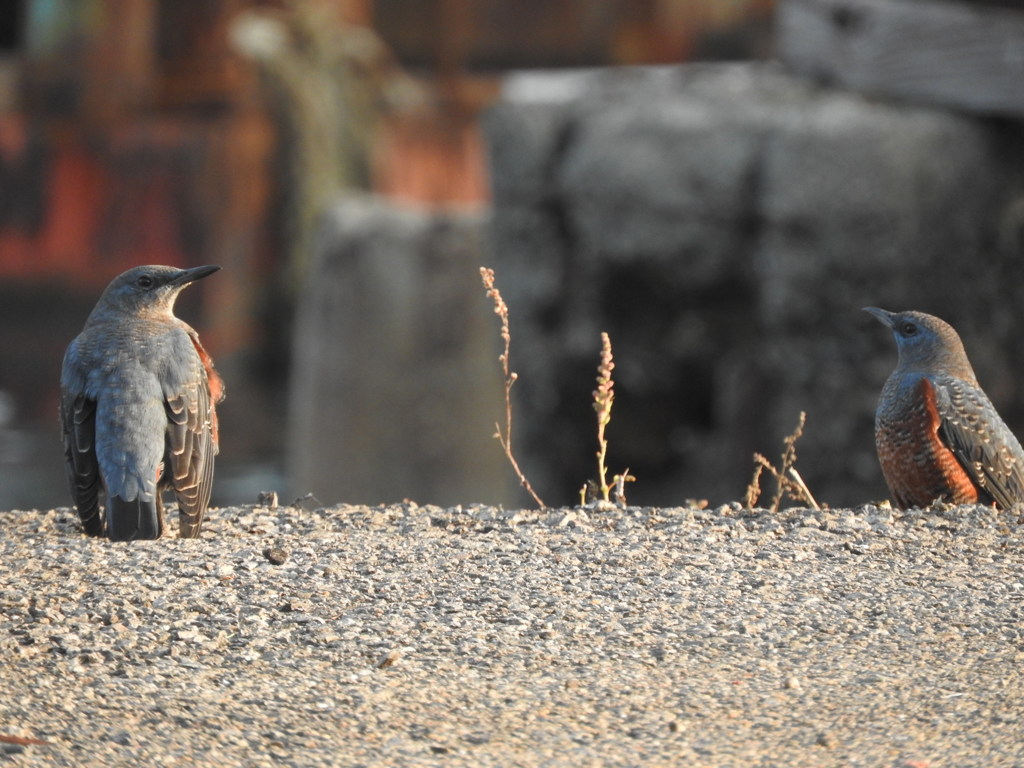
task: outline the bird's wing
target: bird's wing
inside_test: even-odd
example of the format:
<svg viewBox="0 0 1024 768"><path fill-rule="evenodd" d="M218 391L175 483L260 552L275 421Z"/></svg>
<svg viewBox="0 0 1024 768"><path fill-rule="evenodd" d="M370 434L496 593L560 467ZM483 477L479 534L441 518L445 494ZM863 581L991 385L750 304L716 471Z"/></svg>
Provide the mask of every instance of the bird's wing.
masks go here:
<svg viewBox="0 0 1024 768"><path fill-rule="evenodd" d="M979 389L953 377L937 377L930 383L934 390L936 407L940 417L939 435L974 482L990 496L1003 509L1024 501L1024 450L1014 435L998 415L987 396Z"/></svg>
<svg viewBox="0 0 1024 768"><path fill-rule="evenodd" d="M72 496L85 531L91 536L99 536L104 534L104 523L99 507L100 474L95 447L95 428L96 402L81 393L73 392L62 386L61 406L60 410L66 471Z"/></svg>
<svg viewBox="0 0 1024 768"><path fill-rule="evenodd" d="M211 422L211 430L214 454L219 453L219 428L216 411L216 405L223 401L225 396L225 384L215 368L212 358L202 345L198 335L194 329L188 328L189 337L202 365L209 394Z"/></svg>
<svg viewBox="0 0 1024 768"><path fill-rule="evenodd" d="M165 393L165 402L168 419L167 440L169 464L168 473L179 503L180 517L180 536L185 539L198 536L212 490L214 457L217 452L217 425L214 399L222 396L223 388L219 378L211 379L212 364L196 338L195 332L190 330L189 336L201 363L186 379L186 383L173 393Z"/></svg>

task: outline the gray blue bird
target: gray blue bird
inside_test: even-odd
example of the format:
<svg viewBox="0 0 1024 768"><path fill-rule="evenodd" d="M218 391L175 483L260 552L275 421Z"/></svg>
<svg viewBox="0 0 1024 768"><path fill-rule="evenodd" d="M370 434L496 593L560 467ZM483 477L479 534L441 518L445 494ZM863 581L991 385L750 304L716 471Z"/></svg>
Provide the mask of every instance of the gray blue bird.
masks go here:
<svg viewBox="0 0 1024 768"><path fill-rule="evenodd" d="M978 383L959 336L951 326L939 318L918 311L890 312L872 306L864 308L892 331L898 350L898 364L884 385L876 413L876 448L883 473L896 503L901 507L923 507L938 499L954 504L985 503L1007 508L1024 501L1024 450Z"/></svg>
<svg viewBox="0 0 1024 768"><path fill-rule="evenodd" d="M67 474L74 502L86 533L119 541L159 538L165 531L162 492L173 489L179 505L179 533L182 538L197 537L210 499L218 434L215 404L222 400L225 388L195 330L172 313L177 296L188 285L217 271L217 265L180 269L167 266L140 266L122 273L109 284L86 321L83 332L70 343L62 363L60 412ZM100 511L100 487L105 491L105 514Z"/></svg>

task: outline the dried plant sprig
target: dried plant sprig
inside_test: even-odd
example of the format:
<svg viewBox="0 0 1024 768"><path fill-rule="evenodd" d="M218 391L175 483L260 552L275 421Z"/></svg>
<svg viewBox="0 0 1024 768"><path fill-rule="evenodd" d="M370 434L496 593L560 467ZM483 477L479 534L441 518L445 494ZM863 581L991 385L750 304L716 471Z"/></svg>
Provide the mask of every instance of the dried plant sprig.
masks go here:
<svg viewBox="0 0 1024 768"><path fill-rule="evenodd" d="M593 406L597 414L597 430L598 450L597 454L599 490L604 501L608 501L611 488L607 482L607 474L606 461L608 444L605 435L605 428L610 423L612 406L614 401L614 382L612 378L612 372L615 367L609 334L602 331L601 336L602 346L597 378L597 388L591 393L594 401Z"/></svg>
<svg viewBox="0 0 1024 768"><path fill-rule="evenodd" d="M501 364L504 377L505 405L505 428L503 433L501 426L496 421L495 426L496 431L494 436L500 443L522 487L529 493L540 508L546 508L545 504L534 490L516 460L512 451L512 420L511 389L518 377L516 373L510 370L510 346L511 338L508 308L498 289L494 286L494 270L481 266L480 273L487 296L493 300L495 313L501 318L501 336L503 343L503 350L498 359Z"/></svg>
<svg viewBox="0 0 1024 768"><path fill-rule="evenodd" d="M820 510L820 506L816 501L811 492L798 471L795 466L789 468L788 473L789 476L799 489L800 495L808 504L812 509Z"/></svg>
<svg viewBox="0 0 1024 768"><path fill-rule="evenodd" d="M755 465L753 475L750 483L747 488L745 496L745 509L753 509L756 505L761 493L760 481L761 475L764 469L763 465L757 461L759 454L755 454Z"/></svg>
<svg viewBox="0 0 1024 768"><path fill-rule="evenodd" d="M618 474L613 477L614 489L615 503L623 507L627 505L625 489L626 482L636 482L636 477L630 474L628 467L622 474Z"/></svg>
<svg viewBox="0 0 1024 768"><path fill-rule="evenodd" d="M593 480L589 479L579 488L580 500L580 506L584 506L591 500L596 499L598 492L597 484Z"/></svg>
<svg viewBox="0 0 1024 768"><path fill-rule="evenodd" d="M780 468L776 468L769 460L759 453L754 454L755 469L751 482L747 489L745 501L748 509L754 508L761 494L760 481L763 470L767 470L776 480L776 491L769 509L774 513L780 509L783 498L787 496L797 501L802 501L815 510L821 509L794 465L797 459L796 443L802 435L807 413L801 411L796 429L784 439L785 447L781 457Z"/></svg>

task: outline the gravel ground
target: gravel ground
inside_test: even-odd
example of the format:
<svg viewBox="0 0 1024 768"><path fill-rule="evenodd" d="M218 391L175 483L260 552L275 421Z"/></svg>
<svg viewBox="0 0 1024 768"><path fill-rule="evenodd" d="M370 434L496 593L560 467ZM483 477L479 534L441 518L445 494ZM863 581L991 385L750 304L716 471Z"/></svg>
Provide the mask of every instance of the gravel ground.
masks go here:
<svg viewBox="0 0 1024 768"><path fill-rule="evenodd" d="M42 740L44 744L0 744L0 763L22 766L585 766L630 765L729 766L1024 766L1024 519L977 506L899 512L874 506L831 511L650 508L507 511L481 506L446 508L407 504L384 507L212 509L201 539L118 544L87 539L70 510L0 512L0 735Z"/></svg>

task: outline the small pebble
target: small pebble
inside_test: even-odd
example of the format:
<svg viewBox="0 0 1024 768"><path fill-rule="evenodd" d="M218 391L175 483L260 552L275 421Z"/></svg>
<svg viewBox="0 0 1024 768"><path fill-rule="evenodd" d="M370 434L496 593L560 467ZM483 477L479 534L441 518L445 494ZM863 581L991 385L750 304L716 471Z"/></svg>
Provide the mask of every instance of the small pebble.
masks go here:
<svg viewBox="0 0 1024 768"><path fill-rule="evenodd" d="M279 547L268 547L263 552L264 557L272 564L277 565L283 565L288 559L289 555L286 549Z"/></svg>

